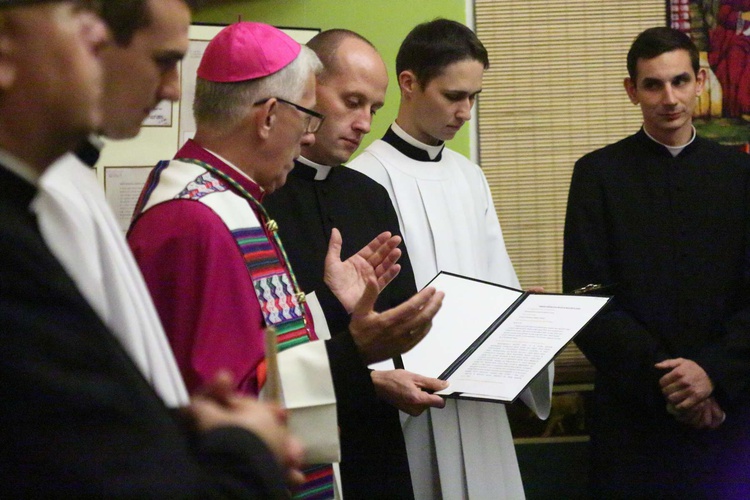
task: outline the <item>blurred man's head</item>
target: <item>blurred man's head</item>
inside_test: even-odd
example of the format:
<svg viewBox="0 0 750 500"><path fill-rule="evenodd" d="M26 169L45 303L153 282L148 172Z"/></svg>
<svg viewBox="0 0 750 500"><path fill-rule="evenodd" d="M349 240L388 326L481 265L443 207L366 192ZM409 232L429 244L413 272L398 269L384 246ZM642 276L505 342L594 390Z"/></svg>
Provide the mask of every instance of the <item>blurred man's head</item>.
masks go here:
<svg viewBox="0 0 750 500"><path fill-rule="evenodd" d="M322 116L311 109L316 105L315 76L323 67L314 52L298 43L276 28L260 23L241 22L225 28L209 43L198 70L194 110L197 129L195 141L232 162L269 193L283 185L303 145L312 145L315 139L313 134L320 125Z"/></svg>
<svg viewBox="0 0 750 500"><path fill-rule="evenodd" d="M417 26L407 35L397 54L396 67L401 94L401 102L397 122L405 131L421 142L434 145L453 138L467 120L471 119L471 111L477 95L481 92L483 73L489 66L487 51L473 32L467 27L457 22L444 19L438 19Z"/></svg>
<svg viewBox="0 0 750 500"><path fill-rule="evenodd" d="M105 136L115 139L131 138L138 134L143 121L161 100L177 101L180 97L180 88L178 64L187 52L190 15L189 3L184 0L119 0L103 2L102 15L111 28L115 43L102 52L105 70L104 118L101 130Z"/></svg>
<svg viewBox="0 0 750 500"><path fill-rule="evenodd" d="M0 147L16 156L41 172L55 159L67 151L101 124L102 71L99 52L108 41L108 33L105 25L94 9L98 6L96 2L78 1L11 1L0 2Z"/></svg>
<svg viewBox="0 0 750 500"><path fill-rule="evenodd" d="M302 147L302 155L312 161L326 165L335 166L347 162L358 147L362 139L370 130L373 116L383 106L388 83L386 65L372 44L356 33L341 28L322 32L309 41L307 45L318 55L324 66L323 72L318 75L316 92L317 100L316 109L327 117L315 135L315 144Z"/></svg>

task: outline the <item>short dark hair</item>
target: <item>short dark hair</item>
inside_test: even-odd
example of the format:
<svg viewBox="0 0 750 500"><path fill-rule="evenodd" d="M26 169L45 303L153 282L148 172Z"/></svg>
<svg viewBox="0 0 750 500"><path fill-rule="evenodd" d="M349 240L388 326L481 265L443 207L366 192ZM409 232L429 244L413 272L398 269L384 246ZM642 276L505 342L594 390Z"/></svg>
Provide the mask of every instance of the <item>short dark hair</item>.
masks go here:
<svg viewBox="0 0 750 500"><path fill-rule="evenodd" d="M684 50L689 53L692 67L697 76L700 68L699 56L699 52L696 46L688 35L676 29L668 27L654 27L645 30L637 36L630 48L627 57L627 68L630 78L635 82L637 78L637 63L639 59L652 59L665 53L677 50Z"/></svg>
<svg viewBox="0 0 750 500"><path fill-rule="evenodd" d="M151 22L151 15L147 0L110 0L102 2L102 17L107 24L111 32L116 43L121 46L125 46L129 45L136 31L148 27Z"/></svg>
<svg viewBox="0 0 750 500"><path fill-rule="evenodd" d="M353 38L361 41L367 44L371 47L376 50L373 44L363 36L351 30L338 28L323 31L317 34L305 44L314 51L323 64L324 68L322 73L317 77L324 78L330 74L335 73L336 69L336 51L343 41L349 38Z"/></svg>
<svg viewBox="0 0 750 500"><path fill-rule="evenodd" d="M469 59L482 63L485 69L489 68L489 60L487 51L474 32L463 24L447 19L435 19L435 20L417 25L406 37L400 46L396 59L396 72L398 76L404 71L409 70L414 73L419 84L424 88L431 80L440 75L445 67L451 64Z"/></svg>
<svg viewBox="0 0 750 500"><path fill-rule="evenodd" d="M148 27L152 20L149 5L149 0L102 0L101 15L112 33L116 43L121 46L128 46L137 31ZM181 0L193 11L207 5L222 3L218 0Z"/></svg>

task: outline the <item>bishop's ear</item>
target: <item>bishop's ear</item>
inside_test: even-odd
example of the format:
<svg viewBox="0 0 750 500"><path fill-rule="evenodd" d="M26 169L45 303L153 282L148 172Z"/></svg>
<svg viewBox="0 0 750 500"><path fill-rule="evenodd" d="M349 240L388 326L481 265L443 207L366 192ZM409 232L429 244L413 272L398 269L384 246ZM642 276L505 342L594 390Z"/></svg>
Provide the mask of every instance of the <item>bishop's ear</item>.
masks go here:
<svg viewBox="0 0 750 500"><path fill-rule="evenodd" d="M259 109L256 109L254 114L255 126L258 133L262 138L267 139L270 135L271 131L275 125L278 118L277 114L278 110L278 102L274 97L265 102L255 106Z"/></svg>

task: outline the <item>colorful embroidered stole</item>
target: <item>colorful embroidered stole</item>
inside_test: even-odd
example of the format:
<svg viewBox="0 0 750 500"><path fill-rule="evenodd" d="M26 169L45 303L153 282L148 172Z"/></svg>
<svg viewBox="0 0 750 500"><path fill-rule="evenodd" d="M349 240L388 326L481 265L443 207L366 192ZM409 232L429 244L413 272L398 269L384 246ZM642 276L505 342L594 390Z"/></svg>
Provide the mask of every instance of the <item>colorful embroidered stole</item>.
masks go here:
<svg viewBox="0 0 750 500"><path fill-rule="evenodd" d="M182 158L176 160L159 162L150 175L134 212L134 217L162 202L175 199L185 199L201 202L210 208L222 219L238 245L254 287L266 325L276 328L279 351L316 339L306 324L304 295L300 290L278 235L276 222L269 218L263 206L245 189L231 177L212 166L198 160ZM294 498L322 500L333 498L333 473L331 464L323 464L304 470L306 482L294 492ZM265 227L275 242L283 260L278 259L274 245L260 221L265 221Z"/></svg>
<svg viewBox="0 0 750 500"><path fill-rule="evenodd" d="M299 292L292 274L277 257L276 251L254 210L232 192L224 174L209 165L193 160L178 160L171 162L161 162L156 166L138 203L135 214L140 213L161 202L171 199L187 199L202 202L211 208L224 222L238 245L254 287L266 325L274 327L278 332L279 351L311 340L311 334L307 329L304 307L301 303L305 296ZM234 188L256 208L261 206L246 190L237 184Z"/></svg>

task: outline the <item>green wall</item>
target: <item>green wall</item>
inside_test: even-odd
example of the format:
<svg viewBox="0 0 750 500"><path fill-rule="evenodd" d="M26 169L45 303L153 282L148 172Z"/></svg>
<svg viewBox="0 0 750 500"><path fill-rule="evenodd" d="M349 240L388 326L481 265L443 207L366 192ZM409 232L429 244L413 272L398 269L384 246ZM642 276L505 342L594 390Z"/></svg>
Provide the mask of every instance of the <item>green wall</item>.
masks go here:
<svg viewBox="0 0 750 500"><path fill-rule="evenodd" d="M466 5L464 0L247 0L222 4L201 10L193 15L196 22L228 24L237 21L240 15L242 20L262 22L282 27L298 27L326 29L337 28L347 28L363 35L377 47L384 59L389 70L390 82L384 108L378 112L374 120L372 131L363 142L363 147L381 136L395 118L398 108L399 95L394 73L395 58L399 45L407 33L417 24L440 16L466 23ZM468 125L450 142L452 148L468 156L470 152Z"/></svg>

